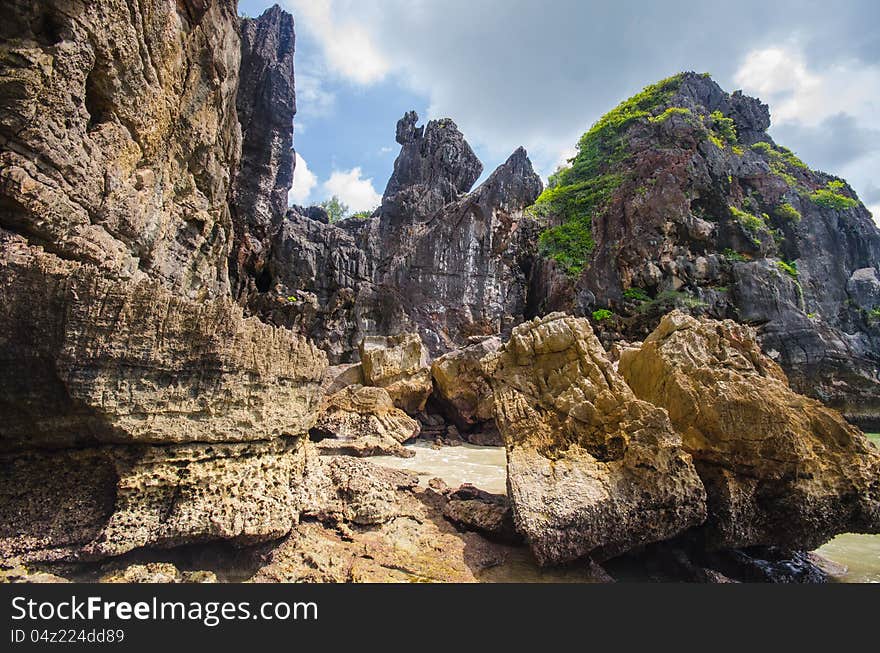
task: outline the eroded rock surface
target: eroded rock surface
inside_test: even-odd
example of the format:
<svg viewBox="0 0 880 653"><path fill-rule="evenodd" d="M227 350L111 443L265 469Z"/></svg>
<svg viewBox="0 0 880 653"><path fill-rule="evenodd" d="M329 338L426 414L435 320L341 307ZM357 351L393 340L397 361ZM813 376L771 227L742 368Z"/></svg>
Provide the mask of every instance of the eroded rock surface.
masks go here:
<svg viewBox="0 0 880 653"><path fill-rule="evenodd" d="M0 504L0 554L25 559L80 559L113 556L141 547L168 547L221 539L244 545L284 536L297 520L291 494L302 473L302 444L316 417L327 356L298 334L246 317L231 297L228 271L231 240L242 224L261 225L267 213L254 214L255 223L236 223L229 206L230 184L241 159L241 128L235 105L238 88L270 104L292 100L292 70L284 72L292 54L292 22L277 8L244 25L247 66L240 68L242 47L235 2L169 2L53 1L10 5L0 30L6 53L0 62L0 349ZM237 201L283 209L289 178L289 125L270 124L245 129L248 142L273 142L264 166L250 149L245 164L249 186L236 185ZM284 123L294 107L272 107ZM279 84L290 81L287 97Z"/></svg>
<svg viewBox="0 0 880 653"><path fill-rule="evenodd" d="M333 452L359 456L382 455L395 455L409 458L414 454L403 447L403 443L417 436L420 430L420 423L395 406L389 394L384 388L350 385L329 397L325 401L315 425L310 431L312 439L317 441L317 447L323 453Z"/></svg>
<svg viewBox="0 0 880 653"><path fill-rule="evenodd" d="M792 391L781 368L761 352L752 330L731 321L699 320L676 311L666 316L640 349L623 351L619 369L637 396L667 410L707 489L709 514L704 533L710 546L731 548L758 545L776 546L797 550L812 550L840 532L880 532L880 451L837 412Z"/></svg>
<svg viewBox="0 0 880 653"><path fill-rule="evenodd" d="M454 350L434 360L431 369L436 388L436 394L441 401L448 415L460 429L471 430L494 419L494 398L490 382L482 368L481 361L487 355L496 352L501 346L501 339L496 337L487 337L460 349Z"/></svg>
<svg viewBox="0 0 880 653"><path fill-rule="evenodd" d="M650 542L667 539L705 520L705 492L688 454L682 449L680 436L673 430L665 411L637 398L610 364L588 321L556 313L515 327L509 342L486 364L495 393L496 418L508 454L508 491L517 528L526 538L541 564L561 563L592 555L603 559Z"/></svg>
<svg viewBox="0 0 880 653"><path fill-rule="evenodd" d="M16 2L6 7L0 34L6 53L0 63L5 92L0 93L0 193L3 199L0 227L20 234L64 258L87 262L115 274L130 274L140 269L174 291L192 298L216 297L229 292L226 260L233 227L226 195L240 154L241 135L235 109L240 54L235 1L198 2L50 0L38 3Z"/></svg>
<svg viewBox="0 0 880 653"><path fill-rule="evenodd" d="M417 333L406 333L396 336L373 336L365 338L360 345L359 350L365 383L385 389L396 406L410 414L414 414L423 410L426 402L433 389L430 369L428 365L428 353Z"/></svg>

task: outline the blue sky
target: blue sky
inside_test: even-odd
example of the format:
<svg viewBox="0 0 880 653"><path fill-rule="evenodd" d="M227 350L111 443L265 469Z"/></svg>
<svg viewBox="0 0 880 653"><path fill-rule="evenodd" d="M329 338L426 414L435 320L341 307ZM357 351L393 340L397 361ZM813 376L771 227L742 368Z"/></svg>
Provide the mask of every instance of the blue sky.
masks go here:
<svg viewBox="0 0 880 653"><path fill-rule="evenodd" d="M315 203L335 193L357 210L377 204L399 150L394 138L396 120L411 108L424 120L446 115L456 121L490 173L519 145L525 145L538 172L545 176L570 154L578 136L606 111L650 82L684 70L708 71L728 91L740 88L770 104L773 120L772 135L812 166L848 178L875 216L880 217L880 34L880 4L873 0L832 2L807 0L690 0L589 2L582 0L527 1L523 0L285 0L279 3L294 15L297 38L295 63L298 104L294 142L299 158L292 196L297 202ZM272 2L240 0L239 13L257 16Z"/></svg>

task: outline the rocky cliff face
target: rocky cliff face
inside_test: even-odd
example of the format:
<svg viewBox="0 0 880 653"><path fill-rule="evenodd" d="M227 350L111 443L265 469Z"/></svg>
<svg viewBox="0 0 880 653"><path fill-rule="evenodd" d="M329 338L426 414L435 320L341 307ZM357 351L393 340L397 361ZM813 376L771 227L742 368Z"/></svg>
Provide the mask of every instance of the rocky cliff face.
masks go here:
<svg viewBox="0 0 880 653"><path fill-rule="evenodd" d="M541 183L521 147L478 188L467 193L483 168L451 119L432 121L425 127L416 127L417 116L410 112L398 123L397 136L402 147L380 208L370 220L350 219L328 225L319 212L292 208L273 241L266 282L269 290L250 297L251 310L272 322L295 327L308 334L337 361L357 360L357 345L364 336L394 334L417 328L433 354L447 351L474 335L506 333L522 318L527 300L529 271L534 251L535 223L522 212L541 192Z"/></svg>
<svg viewBox="0 0 880 653"><path fill-rule="evenodd" d="M541 309L566 308L582 315L603 308L615 313L598 324L606 339L642 339L671 307L757 325L763 348L783 366L795 388L840 409L858 424L877 426L880 411L880 322L877 318L877 274L880 267L880 231L846 182L810 169L790 151L774 143L766 131L770 124L769 107L739 93L726 94L709 77L688 73L662 81L620 105L584 135L570 167L558 173L534 209L549 222L542 239L542 251L557 262L551 272L544 271Z"/></svg>
<svg viewBox="0 0 880 653"><path fill-rule="evenodd" d="M231 188L231 206L234 223L234 241L229 266L234 296L239 297L258 291L269 274L265 269L271 255L272 237L278 230L285 216L295 165L293 142L293 121L296 111L293 62L295 41L293 17L275 5L257 19L245 18L241 21L241 59L240 80L236 97L237 113L242 132L242 149L241 162Z"/></svg>
<svg viewBox="0 0 880 653"><path fill-rule="evenodd" d="M227 295L229 287L226 260L233 228L227 198L231 174L239 159L241 136L235 110L240 55L235 3L230 0L214 2L149 2L142 12L138 3L52 0L38 3L17 2L6 8L0 36L6 47L0 66L2 84L0 193L2 197L1 226L64 258L81 261L118 275L132 277L140 271L183 296L202 299Z"/></svg>
<svg viewBox="0 0 880 653"><path fill-rule="evenodd" d="M0 63L0 320L0 404L4 417L0 432L1 555L43 559L103 557L147 546L162 547L218 539L247 543L283 536L297 520L291 494L301 481L304 437L316 418L326 355L302 337L250 318L231 300L228 269L231 240L244 243L282 209L290 169L289 134L275 125L267 135L246 124L248 185L237 181L233 191L236 221L227 201L241 155L241 134L235 101L240 82L265 111L272 101L288 99L277 88L285 78L292 47L291 20L276 9L243 26L245 67L240 70L242 44L234 2L58 2L12 4L1 29L6 49Z"/></svg>

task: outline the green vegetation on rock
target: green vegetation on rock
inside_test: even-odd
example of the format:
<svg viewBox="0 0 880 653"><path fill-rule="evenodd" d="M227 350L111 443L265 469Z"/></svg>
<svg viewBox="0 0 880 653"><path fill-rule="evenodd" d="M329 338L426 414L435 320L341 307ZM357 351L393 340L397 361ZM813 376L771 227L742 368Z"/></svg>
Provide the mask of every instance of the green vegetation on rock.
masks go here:
<svg viewBox="0 0 880 653"><path fill-rule="evenodd" d="M599 309L592 312L592 316L595 321L600 322L609 319L614 316L613 312L607 309Z"/></svg>
<svg viewBox="0 0 880 653"><path fill-rule="evenodd" d="M376 209L360 211L359 212L353 213L350 217L354 219L363 220L367 220L371 218Z"/></svg>
<svg viewBox="0 0 880 653"><path fill-rule="evenodd" d="M752 150L761 154L767 158L770 169L776 175L781 178L792 188L797 188L799 183L792 173L797 170L808 170L808 166L795 155L790 149L780 146L774 146L767 142L756 142L751 147Z"/></svg>
<svg viewBox="0 0 880 653"><path fill-rule="evenodd" d="M682 76L677 75L647 87L640 93L625 101L597 121L580 139L577 146L578 152L567 167L559 169L550 176L548 186L528 211L535 217L557 225L546 229L539 237L539 250L543 255L560 263L568 274L578 275L587 263L595 245L592 233L592 218L601 212L614 192L624 181L623 175L608 172L626 157L627 147L622 134L625 128L637 120L648 121L657 109L670 101L681 84ZM682 111L680 107L673 110L664 119Z"/></svg>
<svg viewBox="0 0 880 653"><path fill-rule="evenodd" d="M796 263L792 263L781 260L777 262L777 266L785 273L791 277L792 279L797 280L799 275L797 268Z"/></svg>
<svg viewBox="0 0 880 653"><path fill-rule="evenodd" d="M644 289L636 287L632 287L624 291L623 295L625 299L642 302L650 301L650 297Z"/></svg>
<svg viewBox="0 0 880 653"><path fill-rule="evenodd" d="M809 195L809 199L816 204L825 208L836 210L846 210L854 208L858 206L859 202L854 199L840 193L838 191L843 189L844 183L838 180L834 180L827 183L824 188L818 189Z"/></svg>
<svg viewBox="0 0 880 653"><path fill-rule="evenodd" d="M694 309L704 307L708 305L703 301L691 294L681 291L668 290L660 293L653 300L643 303L638 309L638 313L644 313L667 312L675 307Z"/></svg>
<svg viewBox="0 0 880 653"><path fill-rule="evenodd" d="M770 217L764 214L760 217L731 205L729 209L734 218L749 231L755 234L767 230L767 221Z"/></svg>
<svg viewBox="0 0 880 653"><path fill-rule="evenodd" d="M649 122L656 124L662 123L674 116L678 115L681 116L692 117L692 113L687 107L677 107L673 106L668 108L662 113L654 117L648 117Z"/></svg>
<svg viewBox="0 0 880 653"><path fill-rule="evenodd" d="M730 260L737 262L746 262L751 259L747 256L730 248L726 248L722 253L724 257Z"/></svg>
<svg viewBox="0 0 880 653"><path fill-rule="evenodd" d="M719 140L723 143L721 147L723 150L724 144L733 146L738 142L738 137L733 119L726 117L719 111L713 111L710 115L712 126L711 130L713 138L713 142Z"/></svg>
<svg viewBox="0 0 880 653"><path fill-rule="evenodd" d="M784 220L795 222L800 222L802 215L794 206L787 202L784 202L776 207L774 211L776 216Z"/></svg>

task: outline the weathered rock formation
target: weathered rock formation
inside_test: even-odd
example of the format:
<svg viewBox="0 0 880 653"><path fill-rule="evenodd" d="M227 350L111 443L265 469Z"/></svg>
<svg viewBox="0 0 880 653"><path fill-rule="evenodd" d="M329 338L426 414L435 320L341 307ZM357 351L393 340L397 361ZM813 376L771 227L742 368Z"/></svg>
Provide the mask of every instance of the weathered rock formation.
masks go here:
<svg viewBox="0 0 880 653"><path fill-rule="evenodd" d="M845 181L810 169L789 150L777 145L767 133L771 120L768 107L740 93L727 94L705 75L686 73L661 82L618 106L583 136L571 167L554 176L551 187L533 208L549 222L542 240L542 252L557 261L555 273L540 265L542 296L535 295L536 311L565 310L582 315L604 308L617 315L598 322L604 341L643 339L656 325L662 315L674 307L720 319L727 318L759 327L761 347L782 366L797 391L821 399L864 427L880 427L880 322L877 318L880 262L880 230Z"/></svg>
<svg viewBox="0 0 880 653"><path fill-rule="evenodd" d="M234 228L234 239L229 266L235 297L242 297L259 290L269 273L265 269L270 257L274 237L284 220L295 166L293 139L293 121L296 111L293 62L295 41L293 17L275 5L257 19L245 18L241 20L241 56L240 79L236 97L236 110L242 133L241 162L232 184L230 197Z"/></svg>
<svg viewBox="0 0 880 653"><path fill-rule="evenodd" d="M512 326L522 320L527 301L529 271L534 251L535 222L522 212L541 193L541 181L534 172L524 150L520 148L477 189L465 195L483 168L451 120L432 121L425 128L415 127L416 114L409 114L397 125L401 152L380 207L370 220L350 219L327 225L317 213L291 209L275 237L261 290L247 300L251 310L273 323L296 327L329 352L332 362L357 361L357 346L364 337L418 330L432 354L440 354L462 344L472 335L508 334Z"/></svg>
<svg viewBox="0 0 880 653"><path fill-rule="evenodd" d="M667 410L706 488L708 497L708 520L702 531L711 548L732 548L762 545L810 551L842 532L880 533L880 453L858 429L848 424L837 412L791 390L780 367L760 351L751 329L731 321L717 322L674 312L666 316L640 349L630 349L621 354L620 371L637 396Z"/></svg>
<svg viewBox="0 0 880 653"><path fill-rule="evenodd" d="M484 357L497 351L501 346L501 339L497 337L476 337L474 342L460 349L454 350L434 360L431 367L431 372L434 382L434 400L438 407L468 439L471 432L481 442L494 442L497 431L495 424L494 396L489 378L486 375L481 362Z"/></svg>
<svg viewBox="0 0 880 653"><path fill-rule="evenodd" d="M220 538L245 545L285 535L297 520L292 493L301 480L303 441L317 414L326 355L302 337L245 316L230 296L228 268L231 238L240 225L232 219L227 196L242 150L235 100L240 84L254 95L277 99L271 52L257 43L283 40L288 20L276 9L244 27L246 55L255 58L239 78L240 40L234 1L124 3L59 1L15 4L8 8L0 32L6 53L0 62L0 244L0 404L4 418L0 427L0 554L31 559L67 559L112 556L140 547L168 547ZM250 190L237 185L238 208L271 186L269 205L277 207L286 176L252 158L248 163ZM283 137L272 161L286 157Z"/></svg>
<svg viewBox="0 0 880 653"><path fill-rule="evenodd" d="M5 8L0 35L6 53L0 63L3 90L0 94L0 197L0 228L14 232L60 257L87 263L113 274L130 276L140 270L185 297L210 298L228 294L227 255L233 227L227 200L231 174L240 156L241 136L235 110L240 55L235 2L150 2L143 12L133 3L50 0L38 3L17 2Z"/></svg>
<svg viewBox="0 0 880 653"><path fill-rule="evenodd" d="M406 333L395 336L369 336L361 342L359 350L365 383L385 389L396 407L412 414L422 411L432 390L431 374L427 359L428 353L417 333Z"/></svg>
<svg viewBox="0 0 880 653"><path fill-rule="evenodd" d="M587 320L554 314L515 327L509 342L485 363L494 387L497 424L506 445L508 460L508 491L517 528L526 538L540 564L564 563L590 555L605 559L650 542L668 539L704 521L706 512L704 488L665 411L635 397L622 378L613 369Z"/></svg>
<svg viewBox="0 0 880 653"><path fill-rule="evenodd" d="M389 394L384 388L349 385L326 399L316 422L310 433L312 439L318 441L318 449L323 453L343 453L356 456L393 455L409 457L414 455L401 444L417 436L420 430L419 423L395 406Z"/></svg>

